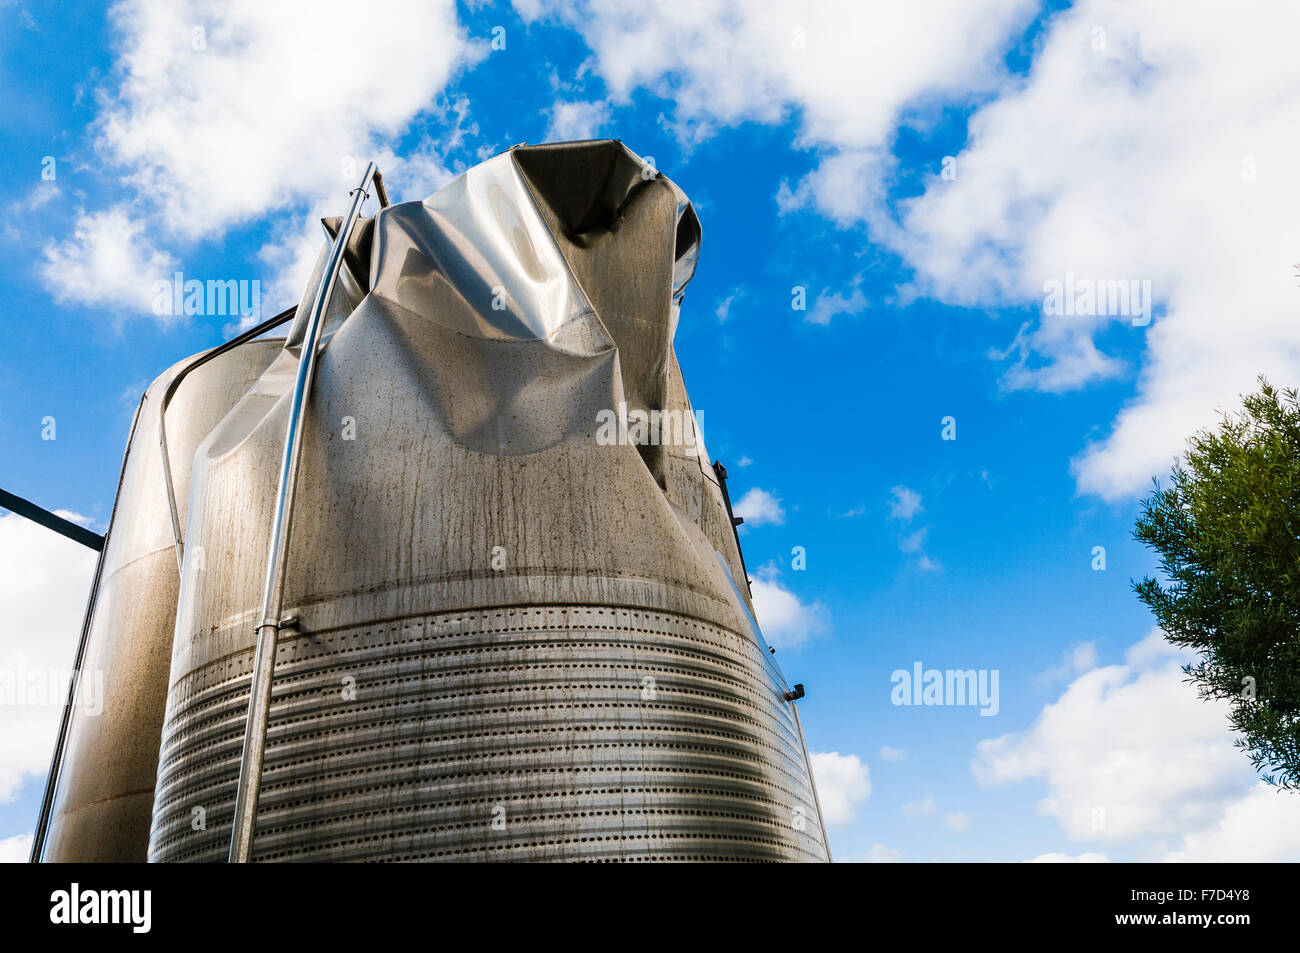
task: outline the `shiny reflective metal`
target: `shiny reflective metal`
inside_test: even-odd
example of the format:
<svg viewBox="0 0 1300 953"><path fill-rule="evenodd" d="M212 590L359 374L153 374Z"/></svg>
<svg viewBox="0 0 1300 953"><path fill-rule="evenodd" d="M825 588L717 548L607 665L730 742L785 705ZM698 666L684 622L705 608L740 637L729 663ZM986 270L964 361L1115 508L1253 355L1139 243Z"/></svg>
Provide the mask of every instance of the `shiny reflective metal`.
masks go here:
<svg viewBox="0 0 1300 953"><path fill-rule="evenodd" d="M67 705L47 785L46 803L33 848L33 859L49 862L143 862L146 858L157 770L158 740L162 731L179 585L157 434L162 397L174 377L193 359L186 359L153 381L138 407L126 448L108 533L94 580L76 661L77 674L95 673L103 679L102 712L72 704ZM168 415L173 468L182 522L188 514L191 460L197 446L257 381L283 345L283 340L255 340L223 354L191 373L176 391ZM69 700L79 697L77 685L72 685Z"/></svg>
<svg viewBox="0 0 1300 953"><path fill-rule="evenodd" d="M103 570L108 534L100 548L77 647L68 696L61 716L60 725L34 834L30 862L39 863L44 851L54 806L55 794L63 766L68 736L75 703L80 691L80 676L85 661L90 628ZM124 454L110 525L116 514L126 470L126 455ZM128 449L133 439L145 398L143 394L134 412L128 439Z"/></svg>
<svg viewBox="0 0 1300 953"><path fill-rule="evenodd" d="M302 412L311 391L324 315L344 266L344 257L372 181L385 200L376 164L369 161L352 196L352 203L332 247L307 318L301 355L290 400L282 460L271 530L248 713L242 750L229 859L233 863L247 863L251 853L261 779L274 662L280 625L285 566L292 524L294 497L300 461Z"/></svg>
<svg viewBox="0 0 1300 953"><path fill-rule="evenodd" d="M60 795L45 859L74 859L86 839L144 848L136 811L140 766L150 762L148 857L156 861L224 861L236 836L241 763L258 658L269 690L259 795L246 812L253 860L829 860L796 704L759 631L719 469L710 462L672 345L680 304L699 258L700 224L681 190L616 141L518 147L472 169L427 200L381 208L373 219L326 221L326 240L286 341L243 344L197 369L178 387L168 417L178 525L185 526L179 590L172 561L177 548L156 442L132 441L88 650L136 672L141 704L157 698L158 714L103 722L110 744L134 743L132 778L114 777L107 810L84 803L109 751L70 738L64 773L84 790ZM267 610L268 553L283 553L279 603ZM654 414L663 440L630 440L640 416ZM292 531L277 548L272 529L292 498ZM280 475L294 452L302 462L290 496ZM125 557L139 568L130 589L119 589ZM126 526L150 533L127 547ZM338 264L334 294L326 290L332 263ZM274 627L273 648L257 634Z"/></svg>
<svg viewBox="0 0 1300 953"><path fill-rule="evenodd" d="M829 846L829 841L815 781L812 775L811 764L798 707L789 695L796 694L802 698L804 694L802 685L796 685L797 693L786 692L785 696L789 703L805 764L809 770L809 784L812 795L823 843L827 853L826 860L830 861Z"/></svg>
<svg viewBox="0 0 1300 953"><path fill-rule="evenodd" d="M521 147L478 166L427 200L391 206L357 226L334 299L326 302L314 385L301 417L302 457L281 615L259 614L257 555L268 551L294 382L307 349L304 321L327 263L322 257L282 354L195 454L188 546L226 554L201 572L185 562L149 849L154 860L221 860L233 825L242 727L256 655L255 623L296 616L296 628L278 632L253 860L685 859L826 860L828 855L796 711L753 618L739 549L719 482L699 435L671 344L676 312L698 258L700 225L678 189L617 142ZM685 420L683 439L641 444L601 440L600 415L652 411Z"/></svg>

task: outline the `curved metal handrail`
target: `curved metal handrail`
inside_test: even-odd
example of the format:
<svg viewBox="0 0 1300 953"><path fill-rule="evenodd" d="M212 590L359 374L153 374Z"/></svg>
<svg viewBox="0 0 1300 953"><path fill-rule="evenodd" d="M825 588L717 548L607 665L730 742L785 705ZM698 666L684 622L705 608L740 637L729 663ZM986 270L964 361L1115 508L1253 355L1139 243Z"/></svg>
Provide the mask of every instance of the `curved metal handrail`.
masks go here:
<svg viewBox="0 0 1300 953"><path fill-rule="evenodd" d="M297 309L296 305L253 327L224 343L201 354L184 367L171 381L162 396L159 413L158 434L165 487L174 539L178 573L183 565L183 539L169 458L166 428L166 411L181 382L193 371L217 357L285 323L296 315Z"/></svg>

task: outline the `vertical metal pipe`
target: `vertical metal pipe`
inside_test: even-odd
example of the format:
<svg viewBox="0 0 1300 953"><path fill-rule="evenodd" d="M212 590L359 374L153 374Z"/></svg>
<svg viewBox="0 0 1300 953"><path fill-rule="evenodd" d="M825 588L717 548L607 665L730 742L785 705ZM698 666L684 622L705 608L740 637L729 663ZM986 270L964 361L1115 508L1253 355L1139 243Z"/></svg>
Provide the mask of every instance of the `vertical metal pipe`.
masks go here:
<svg viewBox="0 0 1300 953"><path fill-rule="evenodd" d="M314 377L320 332L349 241L371 183L378 173L375 163L368 162L359 186L352 193L353 201L334 242L307 321L298 368L291 397L269 549L242 752L229 857L231 863L248 863L252 852L266 740L273 674L281 618L285 568L301 447L302 420Z"/></svg>
<svg viewBox="0 0 1300 953"><path fill-rule="evenodd" d="M114 521L134 437L147 396L147 391L141 398L134 414L119 475L119 480L108 530L105 534L103 547L99 551L95 572L85 612L67 699L63 713L33 841L30 863L39 863L43 854L52 818L55 796L65 754L73 708L79 693L81 672L84 664L94 612Z"/></svg>
<svg viewBox="0 0 1300 953"><path fill-rule="evenodd" d="M809 777L809 782L818 816L819 824L828 860L831 859L830 847L811 763L803 731L797 704L791 700L791 706L798 735Z"/></svg>

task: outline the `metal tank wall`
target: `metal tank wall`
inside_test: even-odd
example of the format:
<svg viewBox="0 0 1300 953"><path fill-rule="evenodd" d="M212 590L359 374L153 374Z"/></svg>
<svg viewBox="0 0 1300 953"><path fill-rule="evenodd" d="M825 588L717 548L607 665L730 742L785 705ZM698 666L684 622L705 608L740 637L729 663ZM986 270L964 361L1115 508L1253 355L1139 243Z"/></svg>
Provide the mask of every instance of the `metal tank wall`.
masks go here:
<svg viewBox="0 0 1300 953"><path fill-rule="evenodd" d="M158 416L162 393L190 358L175 365L151 384L142 402L129 445L102 564L82 671L103 678L102 712L85 705L73 706L49 829L41 859L48 862L138 862L146 859L179 580L169 509L164 490L158 436ZM220 356L194 371L178 388L167 412L171 465L182 518L188 510L189 462L197 445L261 375L284 341L259 339Z"/></svg>
<svg viewBox="0 0 1300 953"><path fill-rule="evenodd" d="M785 684L757 630L727 505L702 445L643 447L600 440L600 413L621 407L690 410L671 342L680 297L698 252L698 224L681 191L614 141L515 149L477 167L426 201L383 208L366 240L369 276L353 276L359 303L331 326L307 409L285 591L286 614L297 620L280 635L255 845L255 860L825 860L828 856L808 767ZM260 596L296 351L287 347L197 449L148 856L155 861L224 861L228 849Z"/></svg>

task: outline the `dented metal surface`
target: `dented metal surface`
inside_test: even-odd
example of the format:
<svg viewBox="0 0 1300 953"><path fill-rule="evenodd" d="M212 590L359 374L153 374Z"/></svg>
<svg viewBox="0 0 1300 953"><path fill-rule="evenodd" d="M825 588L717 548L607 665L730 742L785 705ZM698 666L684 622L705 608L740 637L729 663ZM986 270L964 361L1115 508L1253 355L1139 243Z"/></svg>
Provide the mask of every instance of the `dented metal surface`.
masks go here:
<svg viewBox="0 0 1300 953"><path fill-rule="evenodd" d="M700 225L681 190L615 141L520 147L486 162L426 200L382 208L349 242L346 271L326 312L324 341L303 418L302 461L284 579L283 616L294 619L279 631L253 860L828 860L827 848L792 700L754 620L744 568L722 489L702 443L672 343L681 297L699 259ZM160 611L176 610L167 687L147 855L158 862L226 859L266 560L292 385L300 359L310 289L285 345L216 420L196 419L180 587ZM165 500L159 496L157 561L175 577ZM637 442L640 414L668 423L669 438ZM180 406L187 380L167 418L173 447L181 443Z"/></svg>

